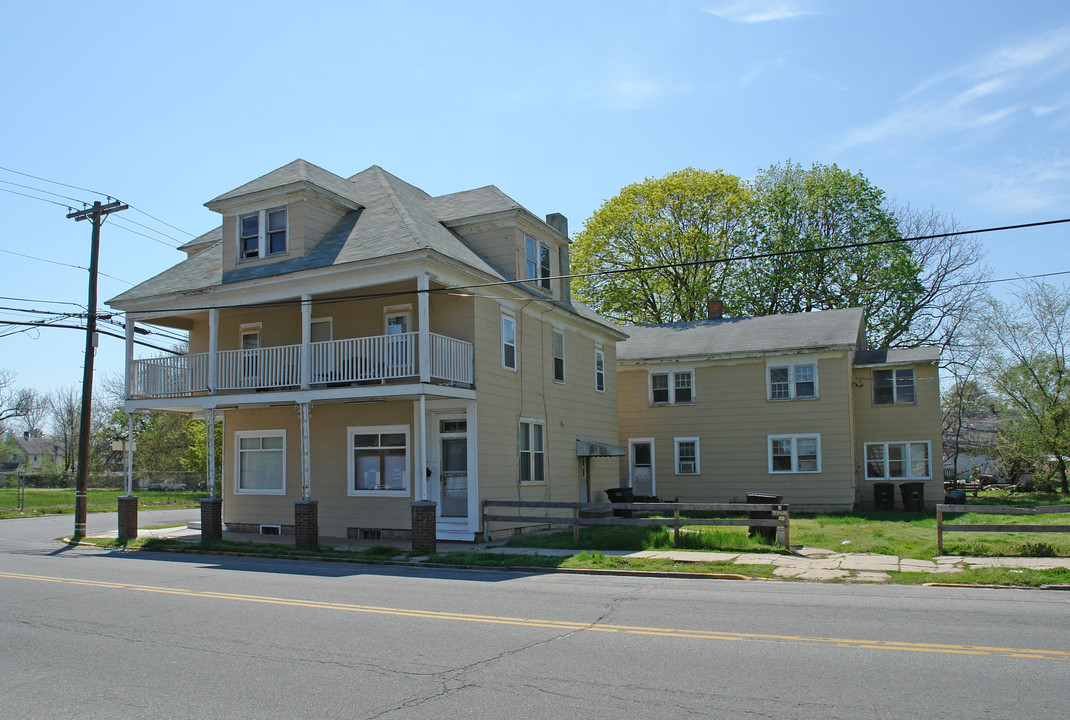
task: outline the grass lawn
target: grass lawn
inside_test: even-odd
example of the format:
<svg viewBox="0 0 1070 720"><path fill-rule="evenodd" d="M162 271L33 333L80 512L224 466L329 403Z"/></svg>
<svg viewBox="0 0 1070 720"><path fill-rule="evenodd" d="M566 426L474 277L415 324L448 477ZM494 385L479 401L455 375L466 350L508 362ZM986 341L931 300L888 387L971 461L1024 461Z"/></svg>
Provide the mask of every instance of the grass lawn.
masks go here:
<svg viewBox="0 0 1070 720"><path fill-rule="evenodd" d="M790 539L793 546L803 545L847 552L885 554L917 559L930 559L937 555L935 511L907 512L858 511L849 513L823 514L793 514L790 523ZM674 546L671 529L666 527L595 527L581 528L579 550L656 550L677 549L731 552L783 552L782 546L767 544L756 538L748 538L746 528L706 526L691 526L681 535L680 544ZM1070 556L1070 533L944 533L944 551L946 555L997 556ZM1070 504L1070 497L1050 494L1005 493L998 491L984 491L977 498L969 497L966 504L1004 505L1020 507L1043 505ZM1070 525L1070 513L1035 516L1017 516L970 514L944 517L946 521L964 524L1025 524ZM514 538L507 544L521 547L574 548L571 530Z"/></svg>
<svg viewBox="0 0 1070 720"><path fill-rule="evenodd" d="M29 488L25 489L25 499L23 511L18 510L17 489L11 488L0 489L0 519L17 517L58 514L70 514L74 513L75 489L41 489ZM203 491L145 491L137 493L139 509L158 509L191 508L199 507L200 501L205 495ZM117 497L123 494L123 490L113 489L89 489L87 492L88 512L117 512Z"/></svg>

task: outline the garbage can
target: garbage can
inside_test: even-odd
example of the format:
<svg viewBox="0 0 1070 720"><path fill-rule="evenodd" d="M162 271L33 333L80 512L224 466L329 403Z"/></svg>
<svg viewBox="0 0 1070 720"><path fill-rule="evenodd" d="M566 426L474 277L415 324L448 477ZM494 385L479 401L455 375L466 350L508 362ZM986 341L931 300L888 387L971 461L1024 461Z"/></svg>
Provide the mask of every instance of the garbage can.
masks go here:
<svg viewBox="0 0 1070 720"><path fill-rule="evenodd" d="M904 511L919 511L924 509L924 483L916 482L904 483L900 485L900 489Z"/></svg>
<svg viewBox="0 0 1070 720"><path fill-rule="evenodd" d="M629 487L621 487L617 488L608 488L605 491L611 503L631 503L633 500L633 489ZM618 517L632 517L632 511L629 509L614 509L613 514Z"/></svg>
<svg viewBox="0 0 1070 720"><path fill-rule="evenodd" d="M945 494L944 502L945 504L966 505L966 492L961 490L953 490Z"/></svg>
<svg viewBox="0 0 1070 720"><path fill-rule="evenodd" d="M895 499L894 486L892 483L874 483L874 499L875 509L883 511L890 511L894 510Z"/></svg>
<svg viewBox="0 0 1070 720"><path fill-rule="evenodd" d="M768 543L775 544L777 527L755 526L748 526L748 537L760 536ZM747 504L782 504L782 496L770 494L756 493L746 493ZM748 519L774 519L773 511L757 510L752 510L748 512Z"/></svg>

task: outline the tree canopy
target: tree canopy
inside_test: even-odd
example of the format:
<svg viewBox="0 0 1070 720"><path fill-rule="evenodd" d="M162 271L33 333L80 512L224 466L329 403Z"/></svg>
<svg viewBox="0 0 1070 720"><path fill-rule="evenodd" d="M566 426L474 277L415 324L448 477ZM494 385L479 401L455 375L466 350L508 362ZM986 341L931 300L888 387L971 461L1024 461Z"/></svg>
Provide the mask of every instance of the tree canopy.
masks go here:
<svg viewBox="0 0 1070 720"><path fill-rule="evenodd" d="M950 343L959 322L950 315L961 314L980 286L962 284L986 275L979 245L956 236L897 242L907 231L926 230L925 235L941 234L955 224L935 212L923 213L890 205L883 192L860 173L818 163L808 168L789 162L764 169L750 183L721 171L709 172L690 168L627 186L595 212L574 239L571 262L574 273L599 273L574 280L575 294L607 317L634 323L670 322L705 318L705 299L720 298L728 315L759 315L854 307L866 310L866 334L871 347ZM642 272L611 272L646 267Z"/></svg>

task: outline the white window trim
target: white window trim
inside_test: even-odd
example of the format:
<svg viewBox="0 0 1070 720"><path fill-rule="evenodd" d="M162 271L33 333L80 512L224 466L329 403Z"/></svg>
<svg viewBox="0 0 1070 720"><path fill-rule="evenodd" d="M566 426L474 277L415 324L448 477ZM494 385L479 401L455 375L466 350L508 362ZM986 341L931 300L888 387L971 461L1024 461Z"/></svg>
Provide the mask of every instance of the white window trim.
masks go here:
<svg viewBox="0 0 1070 720"><path fill-rule="evenodd" d="M235 461L234 490L235 494L250 495L275 495L282 496L286 495L286 456L287 446L285 429L273 429L269 430L257 430L235 431L234 435ZM282 437L282 489L242 489L241 484L241 455L240 442L242 438L254 438L276 437Z"/></svg>
<svg viewBox="0 0 1070 720"><path fill-rule="evenodd" d="M694 368L680 368L675 370L657 371L648 371L648 403L653 406L693 405L696 401L696 373ZM691 400L687 402L676 403L676 375L689 374L691 377ZM667 375L668 379L668 389L669 397L668 401L663 402L654 400L653 375Z"/></svg>
<svg viewBox="0 0 1070 720"><path fill-rule="evenodd" d="M922 480L930 480L932 476L932 450L930 441L915 440L911 441L868 442L863 445L863 479L872 482L900 482ZM905 445L907 450L906 464L907 474L900 477L892 477L888 475L889 460L888 445ZM884 473L882 477L869 477L868 472L868 448L874 445L884 446ZM924 444L927 448L927 474L923 476L916 476L912 474L912 459L910 455L910 447L915 444Z"/></svg>
<svg viewBox="0 0 1070 720"><path fill-rule="evenodd" d="M270 257L277 257L289 254L291 245L291 234L289 228L289 214L287 206L279 206L248 213L239 214L237 218L236 239L238 252L237 254L238 262L249 261ZM286 240L286 249L280 252L268 253L267 214L281 210L286 212L286 226L285 230ZM257 253L255 257L245 257L242 241L242 219L254 216L258 217Z"/></svg>
<svg viewBox="0 0 1070 720"><path fill-rule="evenodd" d="M550 245L535 238L530 235L525 234L524 249L524 271L525 279L530 281L531 285L547 292L551 292L551 284L553 256ZM548 275L543 276L542 258L544 251L550 264L547 269ZM534 258L529 258L528 254L529 242L534 249ZM529 270L529 263L534 265L534 271Z"/></svg>
<svg viewBox="0 0 1070 720"><path fill-rule="evenodd" d="M782 402L798 400L814 400L820 397L819 383L818 362L814 360L812 361L791 363L768 361L766 365L766 378L767 402ZM814 394L810 396L796 397L796 387L795 368L801 366L812 366L814 371ZM788 384L789 398L773 398L772 391L771 370L776 369L784 369L788 369Z"/></svg>
<svg viewBox="0 0 1070 720"><path fill-rule="evenodd" d="M883 368L875 368L871 377L873 385L871 396L871 404L875 407L885 407L903 405L917 405L917 374L915 368L891 367L885 367ZM880 371L890 371L892 375L892 402L888 403L876 403L876 379L875 374ZM897 379L897 373L901 370L908 370L911 372L913 392L913 400L909 401L900 401L899 396L899 389Z"/></svg>
<svg viewBox="0 0 1070 720"><path fill-rule="evenodd" d="M395 317L406 317L406 332L411 332L413 328L412 321L412 304L402 305L390 306L384 307L383 318L383 335L388 334L389 320Z"/></svg>
<svg viewBox="0 0 1070 720"><path fill-rule="evenodd" d="M328 327L330 337L333 341L333 316L324 316L326 317L314 318L310 318L310 325L322 324L326 323Z"/></svg>
<svg viewBox="0 0 1070 720"><path fill-rule="evenodd" d="M594 349L594 385L596 392L604 393L606 390L606 373L605 352L603 347L596 345ZM599 371L599 365L601 365L601 371ZM601 377L601 382L598 381Z"/></svg>
<svg viewBox="0 0 1070 720"><path fill-rule="evenodd" d="M567 366L566 359L565 334L563 330L552 328L552 361L551 374L555 383L561 384L565 384L567 376L566 371ZM558 357L556 351L556 341L557 337L561 337L561 360L562 370L560 380L556 376L556 366Z"/></svg>
<svg viewBox="0 0 1070 720"><path fill-rule="evenodd" d="M412 492L411 467L413 461L410 426L406 425L386 425L384 426L355 426L347 427L346 443L347 459L347 495L353 497L410 497ZM401 490L365 490L356 488L356 484L353 441L357 434L405 434L405 453L406 467L404 473L404 480L405 488Z"/></svg>
<svg viewBox="0 0 1070 720"><path fill-rule="evenodd" d="M696 475L700 474L700 441L698 437L676 437L674 440L674 466L676 475ZM694 471L686 472L681 470L680 463L681 462L679 449L681 443L688 443L686 442L694 443L695 451L695 457L694 459L695 467Z"/></svg>
<svg viewBox="0 0 1070 720"><path fill-rule="evenodd" d="M821 442L821 437L819 433L800 433L798 434L785 434L767 435L768 473L777 475L798 474L817 474L821 472L822 463ZM791 470L773 470L773 441L788 439L792 440ZM816 470L798 470L798 443L799 439L816 439Z"/></svg>
<svg viewBox="0 0 1070 720"><path fill-rule="evenodd" d="M518 419L517 432L518 443L517 452L517 483L522 486L545 485L548 481L547 449L548 441L545 420L522 417ZM541 448L543 478L539 480L530 480L526 481L521 479L521 454L522 450L519 443L521 428L525 424L529 426L529 435L528 439L530 448L531 459L529 468L530 476L534 478L534 460L536 453L534 446L534 433L530 428L538 424L542 429L542 450Z"/></svg>
<svg viewBox="0 0 1070 720"><path fill-rule="evenodd" d="M517 337L518 333L518 327L516 318L511 312L501 311L500 327L501 339L500 359L502 368L514 372L518 370L519 361ZM506 340L506 334L505 330L507 321L512 323L513 333L513 340L510 344ZM513 347L513 365L511 366L506 364L506 353L505 351L507 346Z"/></svg>

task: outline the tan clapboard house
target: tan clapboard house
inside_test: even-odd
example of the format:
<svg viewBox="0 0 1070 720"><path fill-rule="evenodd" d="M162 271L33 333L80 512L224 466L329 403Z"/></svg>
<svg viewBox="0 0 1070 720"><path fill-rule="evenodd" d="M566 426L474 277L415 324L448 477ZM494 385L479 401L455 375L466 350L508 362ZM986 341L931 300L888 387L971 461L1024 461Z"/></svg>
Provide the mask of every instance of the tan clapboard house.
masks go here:
<svg viewBox="0 0 1070 720"><path fill-rule="evenodd" d="M626 336L569 295L567 220L556 213L541 220L494 186L434 197L375 166L346 179L300 159L205 203L222 217L222 226L182 246L186 260L109 301L127 315L127 409L179 412L224 423L222 520L230 530L289 533L309 516L300 509L314 503L317 536L402 539L412 531L411 504L434 501L438 539L474 540L481 537L480 500L582 501L618 483L618 445L615 343ZM136 323L148 323L189 332L189 354L164 357L135 357Z"/></svg>
<svg viewBox="0 0 1070 720"><path fill-rule="evenodd" d="M628 454L621 460L621 476L635 494L697 502L744 502L748 493L779 495L795 509L833 511L873 506L877 500L886 501L889 485L897 508L902 506L902 484L920 482L925 504L931 506L942 498L938 351L934 348L865 350L863 311L855 309L737 318L721 317L720 303L713 301L707 320L670 324L623 327L629 338L617 346L620 442ZM907 487L914 502L918 487Z"/></svg>

